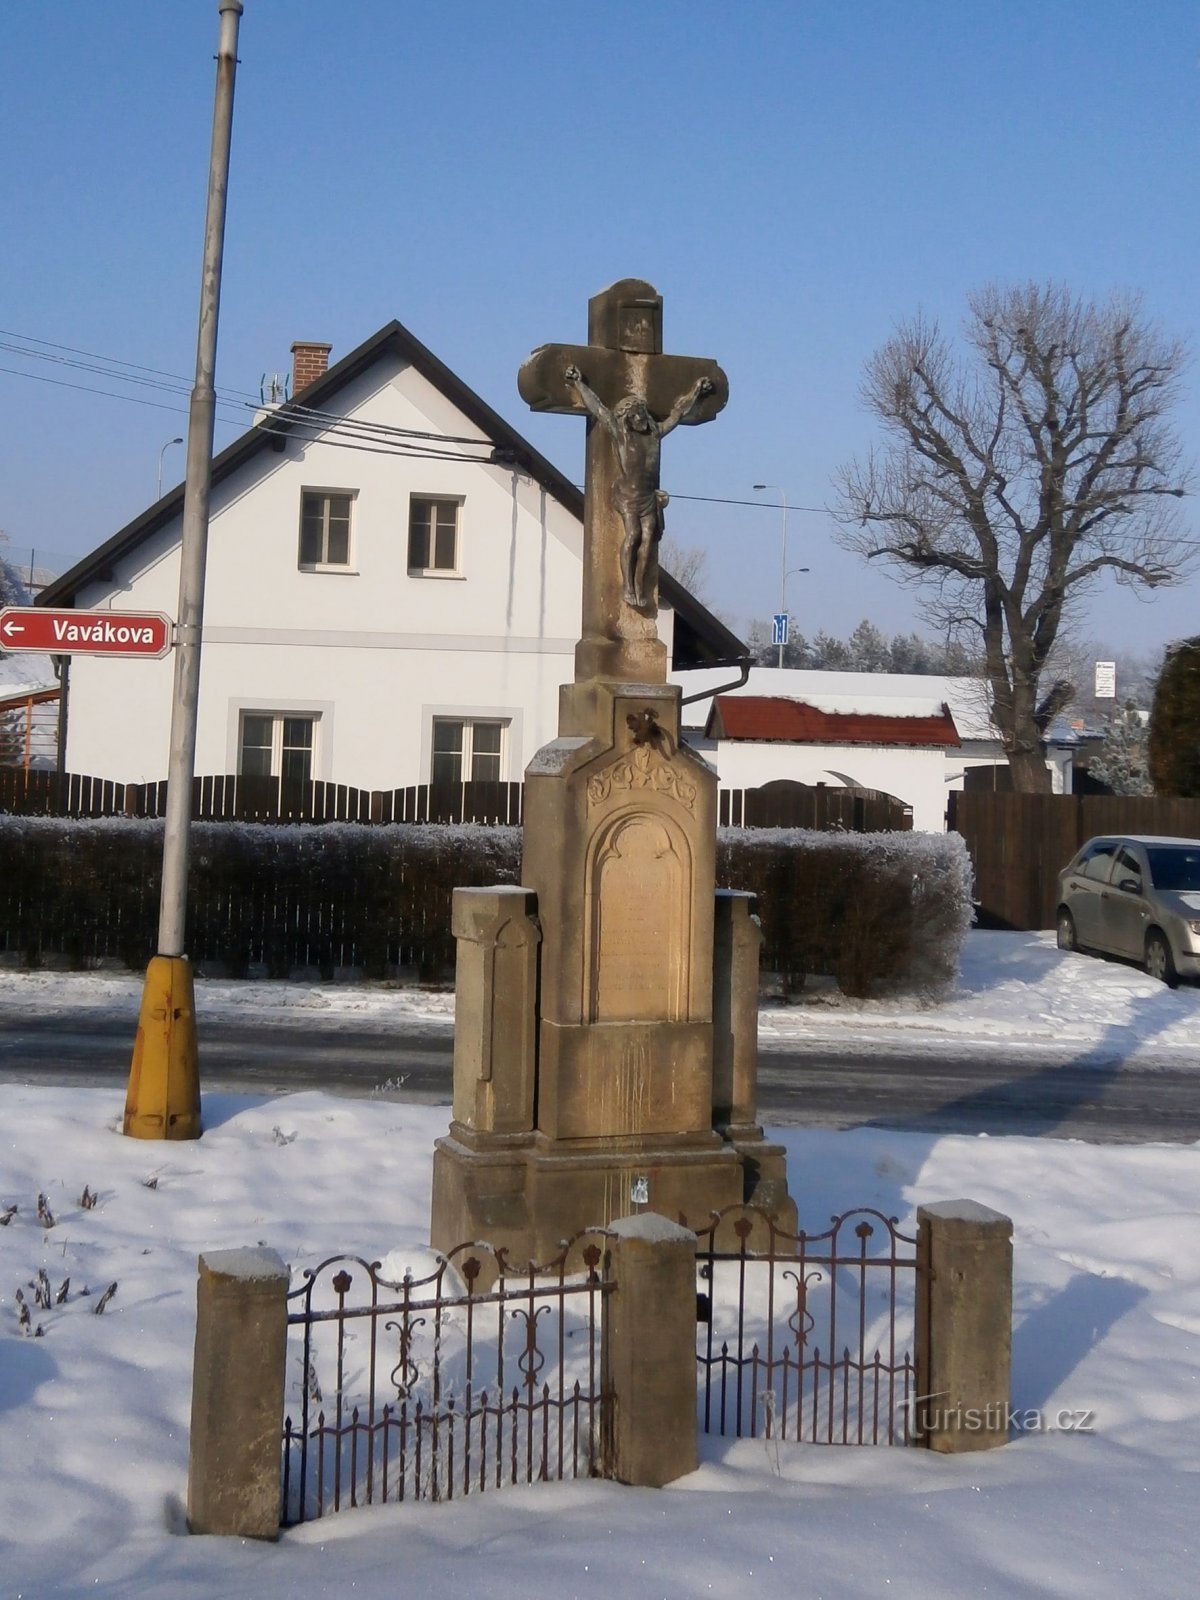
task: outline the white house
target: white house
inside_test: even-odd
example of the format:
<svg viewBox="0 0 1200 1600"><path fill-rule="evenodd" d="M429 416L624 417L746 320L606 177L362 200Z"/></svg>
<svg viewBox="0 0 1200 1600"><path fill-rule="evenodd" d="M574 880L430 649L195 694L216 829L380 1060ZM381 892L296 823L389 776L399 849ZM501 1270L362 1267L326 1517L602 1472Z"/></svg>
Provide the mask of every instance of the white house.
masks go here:
<svg viewBox="0 0 1200 1600"><path fill-rule="evenodd" d="M965 787L967 771L974 768L1003 780L1008 768L999 735L990 719L984 682L974 678L859 673L755 667L743 684L732 680L728 671L706 669L673 673L690 702L683 711L688 740L716 766L723 789L753 787L777 779L882 790L912 807L914 829L940 832L945 826L948 791ZM1046 756L1055 792L1071 792L1072 740L1047 741Z"/></svg>
<svg viewBox="0 0 1200 1600"><path fill-rule="evenodd" d="M436 780L519 779L533 752L556 735L558 686L571 678L581 616L582 493L398 322L392 322L328 370L328 345L295 344L296 393L290 403L262 412L249 430L214 459L196 759L197 774L262 773L387 789ZM70 661L65 764L69 770L132 783L166 775L173 662L75 656ZM41 604L176 614L183 490L167 495L41 592ZM665 573L658 626L677 668L743 656L742 642Z"/></svg>

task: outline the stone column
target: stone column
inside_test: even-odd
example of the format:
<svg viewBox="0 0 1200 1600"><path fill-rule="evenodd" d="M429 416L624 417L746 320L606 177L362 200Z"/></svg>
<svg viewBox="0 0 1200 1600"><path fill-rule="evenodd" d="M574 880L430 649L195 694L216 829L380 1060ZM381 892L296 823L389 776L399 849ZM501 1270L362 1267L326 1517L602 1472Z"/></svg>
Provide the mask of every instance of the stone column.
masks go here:
<svg viewBox="0 0 1200 1600"><path fill-rule="evenodd" d="M615 1285L604 1304L602 1366L611 1401L605 1416L605 1474L629 1485L660 1487L693 1470L698 1466L697 1423L695 1234L661 1216L647 1213L620 1220L611 1226L611 1273Z"/></svg>
<svg viewBox="0 0 1200 1600"><path fill-rule="evenodd" d="M288 1268L276 1252L262 1247L212 1251L199 1259L186 1521L191 1532L268 1539L278 1538L281 1504L281 1438L283 1426Z"/></svg>
<svg viewBox="0 0 1200 1600"><path fill-rule="evenodd" d="M519 886L454 889L452 905L452 930L457 942L453 1091L454 1122L478 1134L522 1134L533 1129L537 1022L539 930L536 894Z"/></svg>
<svg viewBox="0 0 1200 1600"><path fill-rule="evenodd" d="M916 1331L916 1440L934 1450L949 1453L990 1449L1008 1442L1011 1395L1012 1221L1004 1215L971 1200L956 1200L918 1207L918 1289Z"/></svg>
<svg viewBox="0 0 1200 1600"><path fill-rule="evenodd" d="M757 1039L759 959L763 933L754 912L756 896L750 892L718 889L715 900L713 1022L714 1031L713 1118L715 1126L736 1130L753 1128L757 1122Z"/></svg>

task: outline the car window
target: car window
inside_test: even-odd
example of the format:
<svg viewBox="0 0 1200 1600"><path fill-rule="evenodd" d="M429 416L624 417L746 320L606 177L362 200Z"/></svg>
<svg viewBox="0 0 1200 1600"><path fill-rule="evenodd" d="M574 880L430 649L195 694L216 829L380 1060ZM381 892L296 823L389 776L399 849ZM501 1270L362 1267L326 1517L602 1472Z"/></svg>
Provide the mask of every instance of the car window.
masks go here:
<svg viewBox="0 0 1200 1600"><path fill-rule="evenodd" d="M1147 846L1147 852L1152 882L1156 888L1169 891L1200 891L1200 842L1195 846Z"/></svg>
<svg viewBox="0 0 1200 1600"><path fill-rule="evenodd" d="M1113 874L1113 881L1119 887L1132 883L1134 886L1127 892L1142 893L1142 871L1140 863L1128 850L1122 847L1116 853L1116 864Z"/></svg>
<svg viewBox="0 0 1200 1600"><path fill-rule="evenodd" d="M1081 874L1089 879L1105 882L1109 880L1116 844L1112 841L1103 841L1092 847L1080 866Z"/></svg>

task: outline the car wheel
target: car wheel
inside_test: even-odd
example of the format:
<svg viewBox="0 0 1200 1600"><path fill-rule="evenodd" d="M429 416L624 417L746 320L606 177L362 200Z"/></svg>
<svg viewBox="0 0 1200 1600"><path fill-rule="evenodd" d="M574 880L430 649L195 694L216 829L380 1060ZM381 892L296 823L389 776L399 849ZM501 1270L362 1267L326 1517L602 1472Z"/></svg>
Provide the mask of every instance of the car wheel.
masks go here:
<svg viewBox="0 0 1200 1600"><path fill-rule="evenodd" d="M1059 909L1056 919L1056 929L1057 947L1064 951L1077 951L1078 947L1075 924L1071 912L1064 907Z"/></svg>
<svg viewBox="0 0 1200 1600"><path fill-rule="evenodd" d="M1164 935L1158 930L1153 930L1147 936L1145 948L1145 967L1148 974L1172 988L1176 986L1178 980L1173 955L1169 943Z"/></svg>

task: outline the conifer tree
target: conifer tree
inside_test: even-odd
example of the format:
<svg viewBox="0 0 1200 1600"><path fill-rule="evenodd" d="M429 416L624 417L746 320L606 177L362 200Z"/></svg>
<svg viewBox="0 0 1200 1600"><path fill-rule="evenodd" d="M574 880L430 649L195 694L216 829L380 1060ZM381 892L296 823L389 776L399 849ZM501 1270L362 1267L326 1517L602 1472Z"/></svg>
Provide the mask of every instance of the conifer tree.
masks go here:
<svg viewBox="0 0 1200 1600"><path fill-rule="evenodd" d="M1156 791L1161 795L1200 798L1200 635L1174 645L1169 649L1155 688L1149 731L1149 770Z"/></svg>

